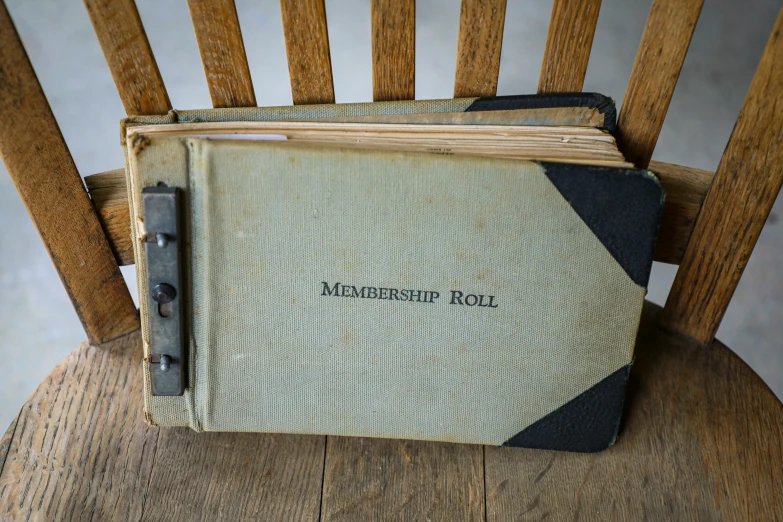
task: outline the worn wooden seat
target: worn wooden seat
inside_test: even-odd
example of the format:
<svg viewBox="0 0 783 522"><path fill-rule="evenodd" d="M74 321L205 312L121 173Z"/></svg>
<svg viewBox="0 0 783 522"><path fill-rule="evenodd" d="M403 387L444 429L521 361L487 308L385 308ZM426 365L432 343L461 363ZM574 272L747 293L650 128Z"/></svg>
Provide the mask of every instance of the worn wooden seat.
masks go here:
<svg viewBox="0 0 783 522"><path fill-rule="evenodd" d="M0 519L5 520L294 520L615 520L771 520L783 517L779 495L783 477L783 406L752 370L718 340L703 346L659 330L660 307L646 305L622 430L616 445L602 453L586 455L559 452L410 441L337 437L226 433L198 434L187 428L150 428L143 420L140 335L137 331L98 347L84 343L55 369L28 401L0 444Z"/></svg>
<svg viewBox="0 0 783 522"><path fill-rule="evenodd" d="M0 1L0 152L70 294L89 339L47 376L0 441L0 520L516 520L520 519L577 520L783 519L783 406L753 372L714 336L783 179L783 13L778 19L716 173L650 161L701 7L702 0L654 0L619 120L618 138L628 159L659 174L668 194L656 260L681 265L665 308L646 304L620 438L610 450L590 455L427 442L268 434L197 434L187 429L151 428L143 420L140 338L137 313L117 267L131 263L127 201L117 172L88 177L86 192L4 5ZM172 108L132 0L84 0L128 114L161 114ZM188 0L214 106L256 105L233 1ZM334 98L323 0L281 1L294 103L333 102ZM463 0L454 96L495 95L505 10L505 0ZM373 88L375 100L413 98L414 1L373 0ZM539 91L580 91L601 0L555 0Z"/></svg>

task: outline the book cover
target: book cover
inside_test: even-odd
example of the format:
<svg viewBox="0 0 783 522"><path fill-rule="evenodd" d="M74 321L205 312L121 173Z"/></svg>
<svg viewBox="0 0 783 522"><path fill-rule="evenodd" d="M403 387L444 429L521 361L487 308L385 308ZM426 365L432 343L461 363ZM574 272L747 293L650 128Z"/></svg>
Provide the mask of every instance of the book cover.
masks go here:
<svg viewBox="0 0 783 522"><path fill-rule="evenodd" d="M252 431L404 438L594 452L610 446L616 436L664 195L655 177L646 171L481 157L443 156L411 152L328 148L301 143L222 140L157 135L129 153L132 205L136 217L137 265L142 318L154 312L143 249L153 231L146 228L142 191L162 184L181 190L184 203L182 307L187 350L186 385L182 396L155 396L150 380L156 370L148 323L142 320L145 341L145 410L151 424L189 426L198 431Z"/></svg>

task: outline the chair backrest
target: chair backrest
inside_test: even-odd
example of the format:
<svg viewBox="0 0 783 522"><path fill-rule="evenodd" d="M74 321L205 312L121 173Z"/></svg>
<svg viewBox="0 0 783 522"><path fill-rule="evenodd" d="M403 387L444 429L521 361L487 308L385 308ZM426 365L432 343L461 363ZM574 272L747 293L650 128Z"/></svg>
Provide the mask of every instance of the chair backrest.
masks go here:
<svg viewBox="0 0 783 522"><path fill-rule="evenodd" d="M680 265L662 317L664 326L701 342L711 342L783 181L783 10L779 15L716 173L650 161L704 0L653 0L618 122L618 142L629 161L659 173L668 195L655 259ZM4 4L0 4L0 152L37 226L91 341L99 344L137 328L139 318L117 266L131 263L127 201L116 173L88 179L88 196ZM172 106L133 0L84 0L127 114L165 114ZM214 107L255 106L256 102L234 0L187 0ZM294 104L335 102L324 0L280 0ZM376 101L413 99L415 80L415 0L371 0L373 97ZM455 97L496 95L506 6L506 0L462 0L454 93ZM574 92L582 89L601 0L554 0L538 92Z"/></svg>

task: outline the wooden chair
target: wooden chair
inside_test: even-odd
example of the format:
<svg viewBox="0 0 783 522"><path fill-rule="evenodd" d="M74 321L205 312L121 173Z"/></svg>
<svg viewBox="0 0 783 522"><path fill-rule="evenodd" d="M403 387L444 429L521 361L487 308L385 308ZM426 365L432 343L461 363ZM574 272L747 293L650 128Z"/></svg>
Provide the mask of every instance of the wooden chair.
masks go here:
<svg viewBox="0 0 783 522"><path fill-rule="evenodd" d="M0 520L353 520L662 519L783 519L783 407L761 380L714 335L783 180L783 14L779 16L718 169L711 172L650 161L701 8L702 0L654 0L619 119L619 139L627 158L660 174L668 193L657 259L681 265L665 308L645 305L622 434L612 449L588 455L439 443L335 437L227 433L197 434L187 429L151 429L143 420L139 318L117 266L132 263L125 185L115 172L88 178L86 191L5 7L0 1L0 151L75 306L89 339L53 370L27 402L0 442ZM128 114L163 114L172 109L133 0L84 0ZM188 0L214 107L256 105L233 0ZM296 104L334 102L324 0L281 0L293 98ZM372 0L373 95L376 100L410 99L414 94L414 0ZM582 87L601 0L555 0L539 87L540 92L579 91ZM462 0L455 96L492 96L496 92L506 0Z"/></svg>

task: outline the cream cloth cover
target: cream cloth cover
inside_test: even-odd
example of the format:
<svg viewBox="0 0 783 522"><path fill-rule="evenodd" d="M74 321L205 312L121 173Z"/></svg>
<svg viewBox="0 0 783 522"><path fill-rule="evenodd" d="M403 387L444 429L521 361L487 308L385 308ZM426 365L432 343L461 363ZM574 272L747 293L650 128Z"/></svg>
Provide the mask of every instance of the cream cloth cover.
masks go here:
<svg viewBox="0 0 783 522"><path fill-rule="evenodd" d="M190 312L188 319L190 344L188 386L183 397L152 397L147 361L145 365L145 408L148 421L160 425L186 425L196 430L331 434L500 444L630 363L645 290L631 279L555 187L538 163L505 159L324 148L292 143L153 136L128 144L129 174L137 248L144 232L140 189L162 182L185 190L190 247L186 255ZM142 247L136 249L140 296L148 292ZM145 298L141 299L142 319L148 314Z"/></svg>

